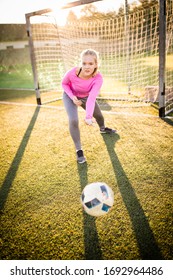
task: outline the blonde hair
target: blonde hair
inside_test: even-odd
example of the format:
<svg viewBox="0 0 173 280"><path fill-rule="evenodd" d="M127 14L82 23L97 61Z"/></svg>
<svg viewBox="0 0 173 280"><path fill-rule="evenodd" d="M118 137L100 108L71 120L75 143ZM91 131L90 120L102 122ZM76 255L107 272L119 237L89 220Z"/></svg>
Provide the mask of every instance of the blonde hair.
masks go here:
<svg viewBox="0 0 173 280"><path fill-rule="evenodd" d="M95 75L97 73L99 64L99 53L93 49L85 49L87 50L83 50L80 55L80 59L82 63L82 61L83 57L87 55L90 55L94 57L95 59L95 63L96 61L97 66L94 71L93 74Z"/></svg>
<svg viewBox="0 0 173 280"><path fill-rule="evenodd" d="M82 61L83 56L88 55L94 56L95 58L96 63L98 63L99 59L99 53L93 49L87 49L82 51L80 57Z"/></svg>

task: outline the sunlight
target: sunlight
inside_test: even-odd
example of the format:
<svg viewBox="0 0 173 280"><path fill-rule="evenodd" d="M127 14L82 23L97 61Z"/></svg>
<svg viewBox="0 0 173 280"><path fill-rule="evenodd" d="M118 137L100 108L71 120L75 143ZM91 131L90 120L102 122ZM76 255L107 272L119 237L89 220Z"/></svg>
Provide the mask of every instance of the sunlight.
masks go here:
<svg viewBox="0 0 173 280"><path fill-rule="evenodd" d="M69 8L63 9L61 8L63 7L67 4L73 2L77 2L73 0L67 1L69 0L63 0L55 3L54 1L49 3L49 6L52 10L56 18L57 24L62 26L65 25L66 21L68 15L70 10L73 9L73 10L75 14L78 18L81 16L81 8L82 10L85 5L81 5ZM101 1L90 3L91 4L95 6L96 6L97 10L104 13L114 11L118 11L119 8L125 4L125 0L104 0L102 1ZM133 0L128 0L128 2L129 4L135 1Z"/></svg>
<svg viewBox="0 0 173 280"><path fill-rule="evenodd" d="M18 5L18 0L1 0L0 19L0 23L15 23L13 24L25 23L25 14L29 13L48 8L52 9L53 11L57 16L57 18L58 24L62 25L66 22L66 18L70 10L70 8L66 9L61 9L61 7L71 2L76 2L76 0L53 0L31 1L33 2L26 0L21 1L20 5ZM98 11L104 12L116 10L120 8L125 2L125 0L105 0L101 1L91 3L97 7ZM81 5L74 8L75 13L79 18L80 14L80 10L85 6ZM128 0L129 4L133 2L138 2L138 0ZM11 5L11 1L13 2L13 9L8 9Z"/></svg>
<svg viewBox="0 0 173 280"><path fill-rule="evenodd" d="M61 26L65 25L67 18L67 17L69 13L69 9L61 9L61 7L57 7L53 9L52 9L54 17L55 16L57 24L60 26Z"/></svg>

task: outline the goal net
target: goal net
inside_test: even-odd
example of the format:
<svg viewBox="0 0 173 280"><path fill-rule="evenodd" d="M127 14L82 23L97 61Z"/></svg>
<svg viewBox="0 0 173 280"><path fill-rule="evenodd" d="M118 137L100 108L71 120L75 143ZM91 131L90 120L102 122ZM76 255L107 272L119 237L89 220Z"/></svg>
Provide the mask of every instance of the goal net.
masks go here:
<svg viewBox="0 0 173 280"><path fill-rule="evenodd" d="M127 101L133 106L139 102L145 104L149 102L157 103L159 99L158 93L159 75L158 77L159 65L159 6L158 1L150 1L145 5L134 5L120 7L118 11L112 8L107 12L99 11L94 1L89 1L94 3L80 6L61 10L61 16L69 11L64 25L58 24L58 17L55 12L45 11L41 11L28 14L26 16L29 33L30 47L37 97L41 103L50 102L54 99L61 98L62 94L61 80L66 71L79 64L79 54L83 49L92 48L98 51L100 55L100 70L103 75L104 83L99 96L100 99L116 100L116 105L121 107L122 101ZM166 113L173 109L173 69L172 65L173 53L173 1L167 0L166 19L166 69L165 73L166 87L165 93Z"/></svg>

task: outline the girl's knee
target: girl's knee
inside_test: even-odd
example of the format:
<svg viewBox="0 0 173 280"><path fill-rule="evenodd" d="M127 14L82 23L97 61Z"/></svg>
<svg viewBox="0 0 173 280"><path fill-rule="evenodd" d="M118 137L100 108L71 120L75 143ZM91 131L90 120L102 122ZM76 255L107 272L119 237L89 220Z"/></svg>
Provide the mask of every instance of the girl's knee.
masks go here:
<svg viewBox="0 0 173 280"><path fill-rule="evenodd" d="M79 123L77 119L71 119L69 123L70 123L70 127L77 128L78 127L78 123Z"/></svg>

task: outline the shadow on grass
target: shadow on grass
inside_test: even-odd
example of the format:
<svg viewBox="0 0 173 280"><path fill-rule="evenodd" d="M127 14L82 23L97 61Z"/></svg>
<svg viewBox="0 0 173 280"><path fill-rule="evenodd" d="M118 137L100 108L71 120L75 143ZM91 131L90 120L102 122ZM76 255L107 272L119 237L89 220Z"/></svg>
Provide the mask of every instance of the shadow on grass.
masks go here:
<svg viewBox="0 0 173 280"><path fill-rule="evenodd" d="M26 131L19 147L14 158L12 163L10 167L3 183L0 190L0 211L4 210L3 209L12 185L13 181L14 180L18 169L24 153L26 147L30 137L32 131L36 121L40 109L41 108L37 107Z"/></svg>
<svg viewBox="0 0 173 280"><path fill-rule="evenodd" d="M13 88L5 89L1 89L0 87L0 101L10 102L11 100L11 102L15 100L20 102L24 102L26 97L27 98L29 97L32 98L34 101L35 99L35 93L33 89L17 89Z"/></svg>
<svg viewBox="0 0 173 280"><path fill-rule="evenodd" d="M102 99L97 98L99 99L97 101L101 109L102 110L107 111L111 111L112 107L106 100Z"/></svg>
<svg viewBox="0 0 173 280"><path fill-rule="evenodd" d="M83 212L83 217L84 231L84 235L85 255L85 259L88 260L100 260L102 259L102 255L101 248L99 242L97 230L95 222L95 217L93 217ZM81 194L84 187L88 184L87 167L87 163L83 163L85 164L78 165L78 171L80 180L81 188Z"/></svg>
<svg viewBox="0 0 173 280"><path fill-rule="evenodd" d="M135 234L140 254L142 260L159 260L163 259L163 257L158 246L153 233L149 225L149 223L142 208L133 188L128 179L114 150L115 144L118 141L119 137L116 133L115 135L102 135L104 141L108 151L113 168L119 189L123 199L125 205L131 220L133 229Z"/></svg>
<svg viewBox="0 0 173 280"><path fill-rule="evenodd" d="M173 119L166 118L162 118L163 121L172 126L173 126Z"/></svg>

